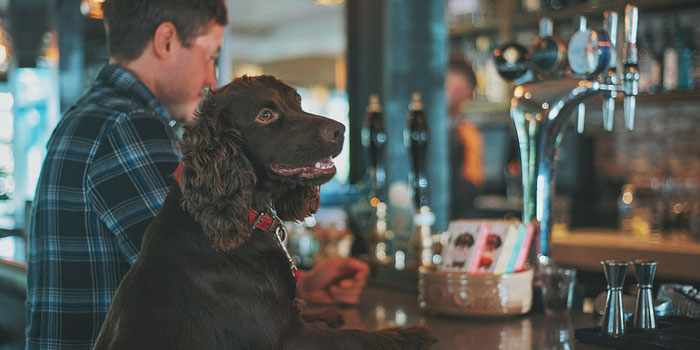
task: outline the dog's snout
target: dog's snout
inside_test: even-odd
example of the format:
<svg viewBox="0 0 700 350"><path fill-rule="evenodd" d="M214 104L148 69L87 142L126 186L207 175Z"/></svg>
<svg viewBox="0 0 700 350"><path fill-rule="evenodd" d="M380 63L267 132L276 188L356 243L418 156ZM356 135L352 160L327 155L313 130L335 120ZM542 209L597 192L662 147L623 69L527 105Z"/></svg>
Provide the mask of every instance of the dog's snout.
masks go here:
<svg viewBox="0 0 700 350"><path fill-rule="evenodd" d="M330 142L338 143L342 143L344 138L343 138L345 130L345 126L343 124L333 121L325 126L322 131L321 134L324 140Z"/></svg>

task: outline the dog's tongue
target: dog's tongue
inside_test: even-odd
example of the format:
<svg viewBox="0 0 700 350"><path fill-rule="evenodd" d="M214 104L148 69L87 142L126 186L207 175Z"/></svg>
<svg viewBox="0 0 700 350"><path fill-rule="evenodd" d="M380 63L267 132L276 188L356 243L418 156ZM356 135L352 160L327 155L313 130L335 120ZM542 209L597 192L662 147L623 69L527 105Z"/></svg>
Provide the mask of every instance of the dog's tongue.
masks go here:
<svg viewBox="0 0 700 350"><path fill-rule="evenodd" d="M315 163L314 166L299 167L295 167L286 165L276 164L271 166L271 169L275 172L282 175L287 176L298 175L302 177L308 178L312 178L333 173L337 170L336 169L330 157L324 159Z"/></svg>

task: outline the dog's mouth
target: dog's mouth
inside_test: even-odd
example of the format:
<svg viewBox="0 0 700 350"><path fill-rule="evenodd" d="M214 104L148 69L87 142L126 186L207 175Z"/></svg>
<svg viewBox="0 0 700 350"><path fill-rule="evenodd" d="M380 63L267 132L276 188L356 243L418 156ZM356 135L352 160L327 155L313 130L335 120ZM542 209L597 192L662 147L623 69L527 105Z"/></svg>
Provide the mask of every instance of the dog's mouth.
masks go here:
<svg viewBox="0 0 700 350"><path fill-rule="evenodd" d="M305 178L316 178L335 174L336 168L330 156L317 162L314 165L301 167L281 164L274 164L270 166L271 170L274 172L284 176L299 176Z"/></svg>

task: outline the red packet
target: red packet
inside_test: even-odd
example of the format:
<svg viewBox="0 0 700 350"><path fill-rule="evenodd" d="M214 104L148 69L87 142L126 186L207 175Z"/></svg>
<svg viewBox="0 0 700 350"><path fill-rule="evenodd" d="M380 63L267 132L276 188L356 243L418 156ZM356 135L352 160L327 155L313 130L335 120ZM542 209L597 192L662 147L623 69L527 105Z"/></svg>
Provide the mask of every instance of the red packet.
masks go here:
<svg viewBox="0 0 700 350"><path fill-rule="evenodd" d="M481 224L476 221L457 220L450 222L447 232L444 233L446 242L443 254L443 264L439 267L444 270L468 271L470 266L476 244L478 240Z"/></svg>
<svg viewBox="0 0 700 350"><path fill-rule="evenodd" d="M472 257L470 259L470 264L469 268L468 273L473 274L478 273L481 262L482 253L487 242L489 231L490 231L488 225L484 224L480 226L479 234Z"/></svg>

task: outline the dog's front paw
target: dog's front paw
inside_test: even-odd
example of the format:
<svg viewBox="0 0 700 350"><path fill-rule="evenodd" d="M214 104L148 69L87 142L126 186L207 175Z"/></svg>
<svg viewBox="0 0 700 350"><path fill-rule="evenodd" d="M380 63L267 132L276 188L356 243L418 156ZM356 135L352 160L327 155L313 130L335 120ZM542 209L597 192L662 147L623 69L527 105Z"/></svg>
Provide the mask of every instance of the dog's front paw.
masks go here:
<svg viewBox="0 0 700 350"><path fill-rule="evenodd" d="M422 326L410 326L412 327L400 328L392 328L383 330L380 332L387 332L396 334L395 341L400 344L400 349L404 350L409 349L422 350L431 348L433 344L437 342L437 338L433 336L431 331L427 328Z"/></svg>

